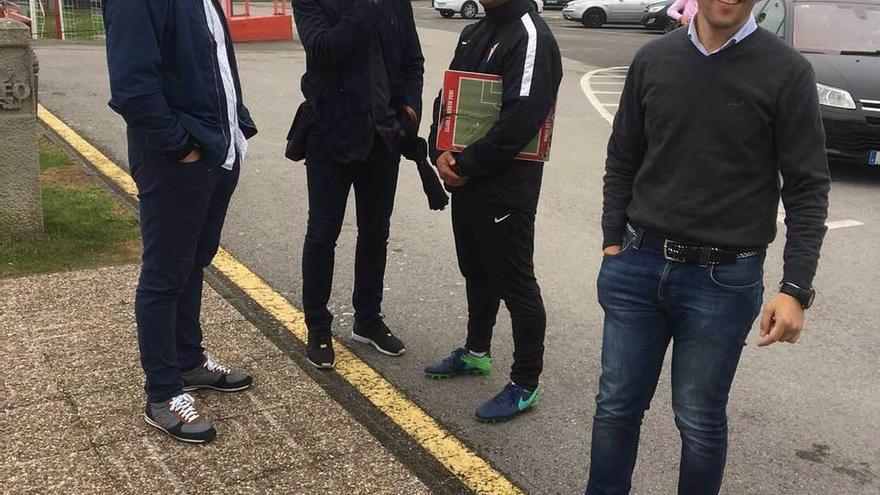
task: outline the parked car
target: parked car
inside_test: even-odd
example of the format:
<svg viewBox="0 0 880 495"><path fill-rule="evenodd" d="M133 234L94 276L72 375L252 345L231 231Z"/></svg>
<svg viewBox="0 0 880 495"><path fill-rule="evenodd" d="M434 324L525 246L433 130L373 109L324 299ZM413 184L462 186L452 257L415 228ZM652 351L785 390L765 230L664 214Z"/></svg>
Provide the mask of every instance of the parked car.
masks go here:
<svg viewBox="0 0 880 495"><path fill-rule="evenodd" d="M568 20L580 22L586 27L597 28L607 23L618 24L640 24L646 7L655 0L571 0L563 10L563 17Z"/></svg>
<svg viewBox="0 0 880 495"><path fill-rule="evenodd" d="M659 2L649 4L645 9L642 18L642 23L647 29L656 30L664 30L671 19L667 15L667 11L676 0L664 0Z"/></svg>
<svg viewBox="0 0 880 495"><path fill-rule="evenodd" d="M548 0L544 2L544 6L547 7L557 7L564 8L566 5L571 0Z"/></svg>
<svg viewBox="0 0 880 495"><path fill-rule="evenodd" d="M880 28L880 4L875 0L763 0L756 5L754 12L762 27L777 34L795 47L811 62L817 77L817 85L826 135L826 147L830 162L875 166L880 170Z"/></svg>
<svg viewBox="0 0 880 495"><path fill-rule="evenodd" d="M433 5L434 9L438 11L441 16L445 18L450 18L457 14L466 19L472 19L485 13L483 6L476 0L434 0ZM530 0L534 7L539 13L543 13L544 4L543 0Z"/></svg>

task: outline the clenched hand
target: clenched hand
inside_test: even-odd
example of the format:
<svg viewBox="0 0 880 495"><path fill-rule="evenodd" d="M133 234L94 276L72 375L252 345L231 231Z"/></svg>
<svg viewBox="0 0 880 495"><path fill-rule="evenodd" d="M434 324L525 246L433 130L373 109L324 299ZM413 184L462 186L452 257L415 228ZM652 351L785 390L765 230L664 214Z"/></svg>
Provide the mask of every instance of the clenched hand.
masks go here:
<svg viewBox="0 0 880 495"><path fill-rule="evenodd" d="M758 344L759 348L768 346L776 342L797 343L805 324L804 310L798 300L786 294L778 294L766 305L761 316L760 329L761 340Z"/></svg>
<svg viewBox="0 0 880 495"><path fill-rule="evenodd" d="M447 151L439 156L436 163L439 174L445 185L450 188L455 188L460 187L467 183L468 179L465 177L461 177L454 172L451 167L455 165L456 162L454 157L451 152Z"/></svg>

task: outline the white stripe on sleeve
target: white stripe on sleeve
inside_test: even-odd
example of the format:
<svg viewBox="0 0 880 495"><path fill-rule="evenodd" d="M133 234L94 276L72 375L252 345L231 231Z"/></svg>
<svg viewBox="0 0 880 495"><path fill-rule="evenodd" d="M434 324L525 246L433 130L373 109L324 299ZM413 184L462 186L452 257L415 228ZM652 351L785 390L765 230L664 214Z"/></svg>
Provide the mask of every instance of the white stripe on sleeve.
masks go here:
<svg viewBox="0 0 880 495"><path fill-rule="evenodd" d="M536 28L528 12L520 18L528 34L528 39L520 93L520 97L525 97L530 95L531 85L533 77L536 52L537 39Z"/></svg>

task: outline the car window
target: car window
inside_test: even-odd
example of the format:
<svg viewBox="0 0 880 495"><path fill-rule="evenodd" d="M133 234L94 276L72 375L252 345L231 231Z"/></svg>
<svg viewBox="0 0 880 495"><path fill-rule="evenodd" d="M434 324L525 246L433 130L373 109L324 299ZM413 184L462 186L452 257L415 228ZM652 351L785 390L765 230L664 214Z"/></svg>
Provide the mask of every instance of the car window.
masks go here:
<svg viewBox="0 0 880 495"><path fill-rule="evenodd" d="M786 16L786 9L784 0L765 0L767 1L758 3L754 11L756 19L761 27L779 36L783 36Z"/></svg>
<svg viewBox="0 0 880 495"><path fill-rule="evenodd" d="M814 51L848 52L852 51L872 53L876 53L880 47L880 5L861 2L805 2L796 4L796 9L793 13L794 46L801 50Z"/></svg>

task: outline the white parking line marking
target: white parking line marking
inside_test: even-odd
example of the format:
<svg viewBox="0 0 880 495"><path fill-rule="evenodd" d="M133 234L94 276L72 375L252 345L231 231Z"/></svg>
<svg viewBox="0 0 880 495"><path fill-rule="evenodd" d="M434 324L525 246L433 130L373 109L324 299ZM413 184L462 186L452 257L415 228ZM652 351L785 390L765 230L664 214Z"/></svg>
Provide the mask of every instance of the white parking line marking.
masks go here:
<svg viewBox="0 0 880 495"><path fill-rule="evenodd" d="M853 220L840 220L836 221L827 222L826 226L829 230L833 230L852 227L863 226L865 223ZM777 223L784 224L786 215L784 211L779 211L777 217Z"/></svg>
<svg viewBox="0 0 880 495"><path fill-rule="evenodd" d="M609 84L620 85L620 82L593 81L595 77L605 75L609 73L625 71L629 69L626 67L612 67L614 68L597 69L587 73L581 79L581 87L586 96L595 109L600 115L604 119L610 124L613 124L614 116L608 109L608 107L614 108L613 106L605 104L598 99L597 94L611 94L608 92L602 93L598 93L591 87L595 84L601 84L605 85Z"/></svg>
<svg viewBox="0 0 880 495"><path fill-rule="evenodd" d="M836 221L827 223L826 226L830 230L853 227L860 226L864 225L864 223L858 221L852 220L842 220L840 221Z"/></svg>

